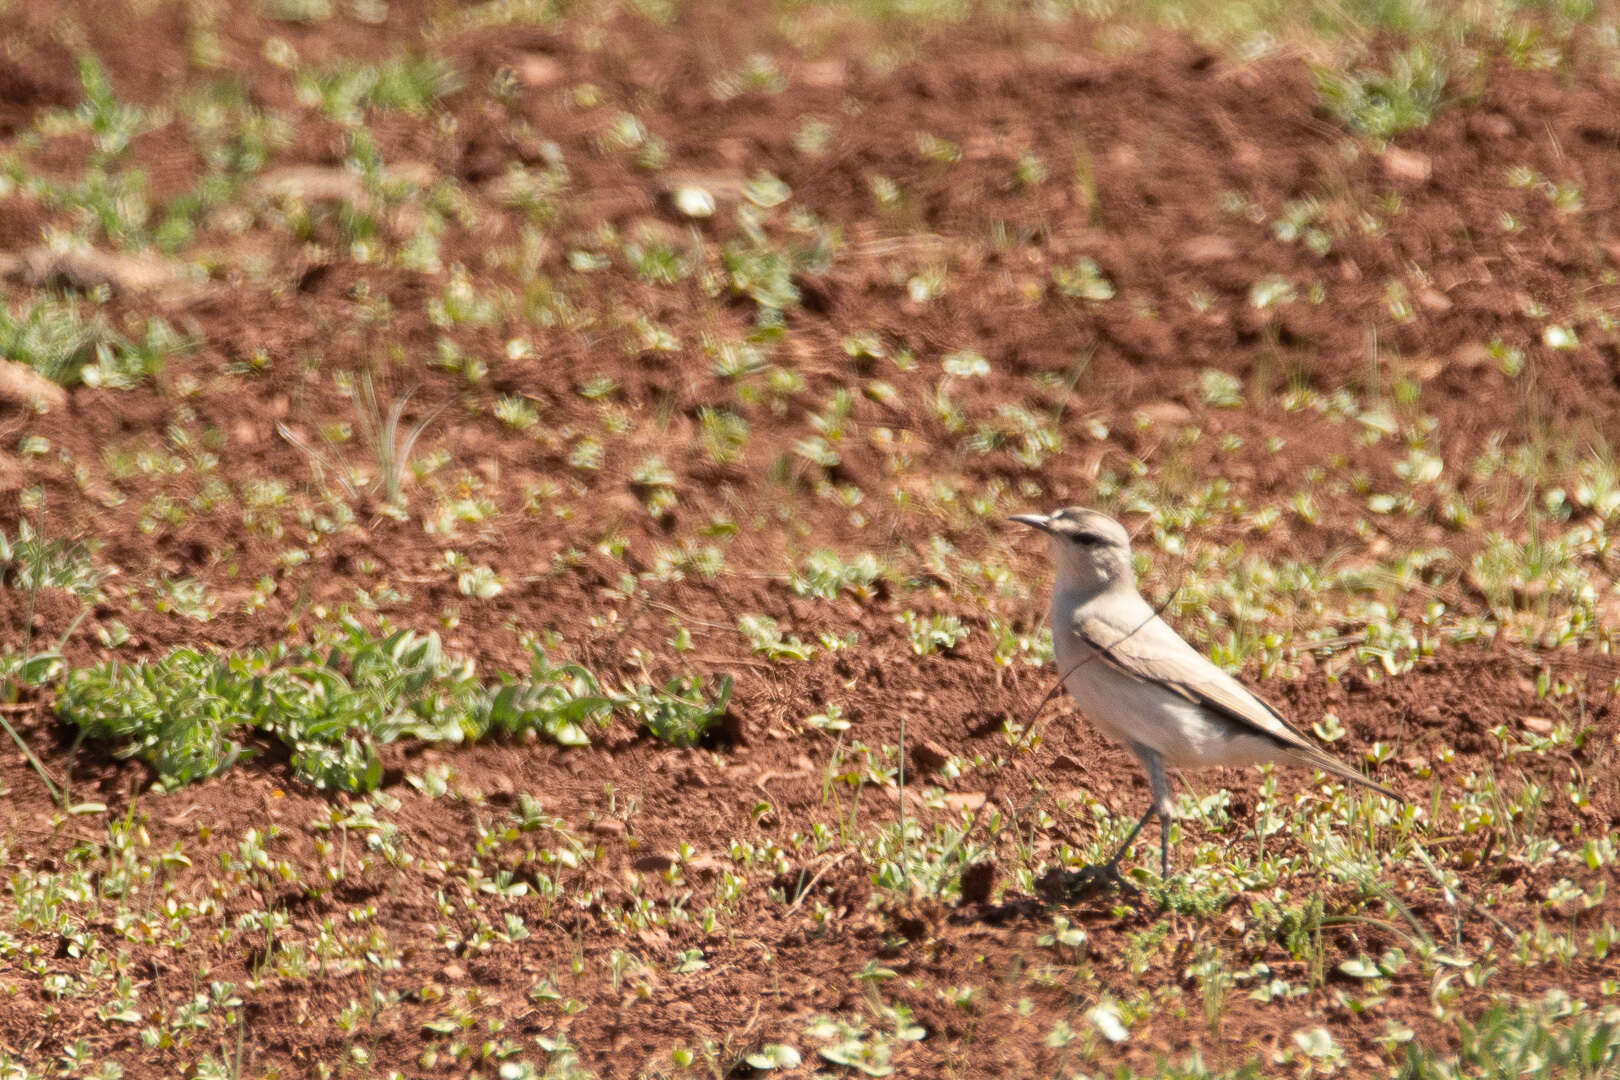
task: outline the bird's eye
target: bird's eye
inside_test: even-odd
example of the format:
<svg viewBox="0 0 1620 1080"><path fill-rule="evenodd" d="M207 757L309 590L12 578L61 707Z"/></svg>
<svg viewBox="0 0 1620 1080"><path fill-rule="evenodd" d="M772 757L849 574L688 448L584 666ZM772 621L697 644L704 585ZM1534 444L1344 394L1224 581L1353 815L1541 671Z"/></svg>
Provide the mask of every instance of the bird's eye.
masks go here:
<svg viewBox="0 0 1620 1080"><path fill-rule="evenodd" d="M1087 532L1077 532L1074 536L1075 541L1084 546L1097 546L1104 543L1103 538L1099 535Z"/></svg>

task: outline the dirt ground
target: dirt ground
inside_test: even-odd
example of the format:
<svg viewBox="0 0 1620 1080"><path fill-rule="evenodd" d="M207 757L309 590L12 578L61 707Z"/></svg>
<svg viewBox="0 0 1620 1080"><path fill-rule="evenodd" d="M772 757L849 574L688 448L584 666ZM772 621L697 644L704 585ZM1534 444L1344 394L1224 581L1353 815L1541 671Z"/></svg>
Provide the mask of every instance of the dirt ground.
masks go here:
<svg viewBox="0 0 1620 1080"><path fill-rule="evenodd" d="M307 107L262 44L278 37L305 63L387 57L428 42L461 73L436 115L368 113L376 153L393 172L454 180L455 197L408 194L378 216L382 245L409 233L434 197L447 206L435 271L352 258L330 206L285 229L273 199L204 217L176 256L207 271L172 292L114 288L102 308L114 328L157 314L199 343L135 389L74 388L64 409L0 411L0 525L101 540L94 559L115 573L90 611L54 589L0 608L5 648L61 637L69 664L107 659L103 633L127 627L126 661L191 643L236 648L298 638L365 590L394 585L387 621L432 631L487 672L527 669L518 629L561 631L559 653L612 679L690 671L735 679L725 735L702 749L671 749L620 719L581 750L521 743L387 747L385 790L406 863L375 859L321 890L245 878L229 862L249 824L270 834L269 851L312 881L341 857L307 823L342 819L352 800L312 792L273 753L175 794L152 794L146 768L74 739L43 694L23 693L5 714L75 798L138 822L151 853L182 843L189 858L150 883L152 934L99 924L147 1010L173 1010L207 979L236 985L243 1020L192 1042L152 1047L71 997L53 997L40 972L74 965L73 936L9 913L0 981L0 1051L42 1069L82 1038L131 1078L172 1076L210 1050L252 1076L352 1075L497 1075L497 1055L422 1051L454 1041L429 1023L465 1008L467 1043L564 1037L596 1076L676 1074L669 1048L711 1041L724 1072L742 1051L799 1038L809 1017L902 1002L928 1036L893 1051L897 1076L1068 1075L1081 1062L1047 1033L1105 993L1129 1001L1148 983L1186 992L1085 1066L1146 1068L1196 1047L1211 1068L1276 1061L1302 1027L1329 1026L1350 1076L1391 1067L1379 1038L1395 1018L1444 1051L1457 1031L1434 1020L1432 981L1412 971L1392 979L1375 1019L1349 1007L1337 976L1282 1004L1237 996L1206 1024L1189 967L1199 947L1241 939L1245 907L1168 915L1146 899L1090 897L1051 907L1006 868L961 903L907 907L874 893L872 865L793 844L839 818L826 796L829 737L803 722L835 701L867 746L895 745L903 722L915 772L973 806L986 777L931 777L936 753L997 756L1047 688L1050 670L993 663L991 615L1032 633L1044 619L1045 548L966 504L988 491L997 515L1093 499L1098 479L1135 461L1229 484L1225 497L1256 507L1279 503L1323 463L1388 488L1408 448L1286 401L1287 389L1415 390L1446 462L1471 462L1493 436L1620 440L1620 83L1596 69L1533 71L1489 61L1475 94L1378 154L1324 115L1305 60L1285 54L1245 63L1166 33L1121 40L1093 23L940 25L883 64L841 30L786 50L770 24L700 4L666 27L627 13L562 28L428 29L440 6L390 0L385 21L276 22L247 12L218 26L224 64L257 106L299 117L262 172L340 166L352 147L340 126ZM1388 764L1378 775L1421 805L1480 774L1591 788L1585 808L1549 798L1540 827L1569 848L1620 824L1613 675L1604 658L1498 644L1456 646L1399 678L1328 672L1308 654L1264 691L1292 716L1337 714L1348 734L1334 749L1353 759L1379 740L1433 765L1427 777ZM764 171L842 239L830 261L798 270L776 359L802 376L786 393L743 404L700 342L742 339L756 322L754 301L647 282L621 261L573 278L569 254L603 231L721 244L744 235L725 192ZM96 54L121 101L155 104L192 70L184 5L131 5L127 19L93 19L90 6L20 2L0 13L0 147L34 175L77 181L95 150L85 135L28 140L37 118L81 99L75 46ZM451 463L418 484L412 506L487 498L499 512L448 535L364 501L352 525L319 528L326 493L300 446L356 413L331 372L373 370ZM1371 521L1356 485L1318 488L1319 514L1259 530L1226 521L1195 544L1307 561L1442 544L1466 556L1490 529L1523 530L1518 495L1462 467L1452 480L1482 525L1449 530L1436 505ZM1131 817L1148 795L1133 762L1054 704L1041 743L1002 771L1000 804L1044 791L1033 814L1080 790ZM7 869L61 870L107 843L106 819L61 814L10 740L0 758ZM543 274L592 320L457 325L454 344L489 363L482 382L426 363L444 336L429 312L458 265L483 289L525 292ZM535 882L539 847L480 848L527 794L596 850L577 868L545 867L582 904L530 892L463 905L459 888L476 857ZM964 414L1059 410L1063 448L1032 468L1005 454L970 454L934 408L941 358L961 349L983 354L991 372L949 388ZM254 532L233 512L163 518L160 499L194 501L206 483L199 471L116 472L113 452L214 459L209 475L233 489L279 479L311 514ZM1493 864L1486 833L1436 836L1432 853L1512 926L1534 923L1560 870ZM919 591L815 601L793 594L784 575L812 550L879 550L913 571ZM1589 678L1583 722L1594 734L1559 757L1506 760L1493 730L1546 712L1535 678ZM313 940L326 922L415 943L389 957L245 989L281 939ZM185 121L171 117L132 142L154 207L191 190L205 166ZM755 611L804 639L857 632L860 646L811 664L768 663L731 628ZM558 215L511 261L533 219L503 193L513 165L540 171L559 152L570 173ZM18 254L81 219L25 189L0 200L0 253ZM812 470L794 451L837 390L882 379L894 393L856 393L836 467ZM718 938L692 919L632 928L631 912L705 900L734 871L748 896ZM261 905L285 913L278 930L171 939L162 930L164 900L207 907L222 928ZM1492 987L1527 996L1615 977L1613 964L1577 956L1560 972L1504 966ZM722 572L623 583L732 520ZM629 107L668 153L658 173L601 148L606 119ZM628 426L590 471L569 464L580 434L601 430L603 404L578 388L603 375ZM897 617L903 609L959 616L970 632L958 648L919 657ZM1325 256L1272 227L1287 205L1314 197L1338 228ZM1430 892L1412 914L1439 938L1478 943L1498 932ZM717 97L714 80L758 52L772 54L789 89ZM705 452L702 409L737 408L753 431L734 461ZM1086 257L1130 303L1078 302L1046 284ZM1401 940L1387 925L1347 919L1323 931L1337 951L1375 955ZM190 579L215 599L205 622L154 605L153 579ZM473 604L444 570L448 547L501 577L503 592ZM1288 882L1336 912L1360 902L1361 886L1307 868ZM1236 837L1255 807L1253 772L1189 777L1197 793L1229 788ZM992 558L1032 584L1018 593L971 592L950 575ZM467 936L512 912L530 936L462 950L428 934L444 924ZM671 204L672 175L721 192L721 212L693 224ZM1088 818L1063 815L1028 855L1035 863L1091 840ZM1502 179L1510 165L1580 186L1580 211ZM632 470L658 454L679 502L655 517ZM1083 966L1043 943L1056 911L1087 933ZM642 347L621 315L634 307L674 332L674 352ZM451 767L459 799L430 799L403 780L436 764ZM1223 409L1199 392L1207 369L1239 377L1244 407ZM520 396L541 420L520 434L490 413L494 395ZM354 1029L339 1014L379 991L404 1000ZM1579 345L1552 348L1533 309L1566 313ZM919 303L907 281L930 266L948 275L941 298ZM1257 281L1286 282L1299 299L1264 309L1251 302ZM727 848L736 840L788 853L739 870ZM1569 918L1584 929L1620 919L1612 897ZM949 167L918 153L920 131L960 148ZM795 147L807 116L831 128L819 154ZM1133 950L1160 933L1177 943L1134 971ZM1279 943L1263 958L1285 979L1306 973ZM1502 375L1491 342L1527 357L1517 380ZM689 653L668 649L671 613L693 630ZM624 981L593 976L616 954L634 954ZM1184 819L1179 852L1219 837ZM1024 153L1047 163L1044 179L1012 179ZM893 815L897 800L870 793L863 814ZM964 983L986 988L970 1009L948 997ZM553 978L570 1012L530 992ZM1285 796L1310 788L1308 777L1278 773ZM1161 560L1148 580L1161 595L1175 569ZM889 205L873 198L875 176L903 193ZM852 355L847 342L864 333L882 355ZM1039 991L1013 976L1046 965ZM896 445L921 467L893 473ZM12 281L13 303L46 287ZM694 947L707 967L676 973Z"/></svg>

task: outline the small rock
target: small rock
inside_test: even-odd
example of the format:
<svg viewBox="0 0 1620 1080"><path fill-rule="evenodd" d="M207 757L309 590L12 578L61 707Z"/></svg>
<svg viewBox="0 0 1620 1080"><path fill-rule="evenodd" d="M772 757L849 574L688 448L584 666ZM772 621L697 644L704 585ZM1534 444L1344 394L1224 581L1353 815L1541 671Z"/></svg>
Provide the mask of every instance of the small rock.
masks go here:
<svg viewBox="0 0 1620 1080"><path fill-rule="evenodd" d="M1537 716L1522 716L1519 721L1525 729L1543 736L1548 735L1552 732L1554 725L1550 719Z"/></svg>
<svg viewBox="0 0 1620 1080"><path fill-rule="evenodd" d="M714 213L714 207L723 203L736 203L744 199L748 181L740 172L711 171L707 172L682 172L665 174L661 179L660 194L688 216L704 216L693 211L702 209L702 196L708 196L710 214Z"/></svg>
<svg viewBox="0 0 1620 1080"><path fill-rule="evenodd" d="M626 831L625 823L616 819L609 818L607 819L598 819L589 823L586 827L588 831L601 836L615 837L624 835Z"/></svg>
<svg viewBox="0 0 1620 1080"><path fill-rule="evenodd" d="M1114 170L1125 172L1135 171L1140 168L1141 160L1134 148L1122 143L1111 148L1106 155L1106 161Z"/></svg>
<svg viewBox="0 0 1620 1080"><path fill-rule="evenodd" d="M1193 420L1193 413L1183 405L1170 401L1160 401L1143 405L1134 411L1139 415L1145 417L1154 423L1163 425L1184 424Z"/></svg>
<svg viewBox="0 0 1620 1080"><path fill-rule="evenodd" d="M1431 381L1442 373L1445 367L1445 362L1439 357L1429 356L1416 361L1413 366L1413 372L1421 382Z"/></svg>
<svg viewBox="0 0 1620 1080"><path fill-rule="evenodd" d="M447 981L458 982L466 980L468 976L468 970L462 965L454 961L442 967L442 975Z"/></svg>
<svg viewBox="0 0 1620 1080"><path fill-rule="evenodd" d="M1389 179L1414 183L1425 183L1431 178L1433 169L1432 161L1427 154L1391 146L1386 149L1381 158L1383 170Z"/></svg>
<svg viewBox="0 0 1620 1080"><path fill-rule="evenodd" d="M839 89L845 86L848 80L848 68L843 60L835 59L805 62L798 68L798 80L804 87L819 89Z"/></svg>
<svg viewBox="0 0 1620 1080"><path fill-rule="evenodd" d="M687 860L683 868L686 872L706 877L718 875L727 865L727 861L711 854L705 854Z"/></svg>
<svg viewBox="0 0 1620 1080"><path fill-rule="evenodd" d="M714 196L705 188L695 185L686 185L674 190L671 194L671 200L676 209L685 216L696 219L702 219L710 217L714 214L716 207Z"/></svg>
<svg viewBox="0 0 1620 1080"><path fill-rule="evenodd" d="M530 52L522 54L515 66L518 77L528 87L544 87L554 85L563 79L565 72L562 64L555 58L546 54Z"/></svg>
<svg viewBox="0 0 1620 1080"><path fill-rule="evenodd" d="M1183 260L1198 265L1227 261L1236 258L1238 253L1236 245L1232 240L1224 236L1213 234L1204 234L1189 238L1180 245L1178 251Z"/></svg>
<svg viewBox="0 0 1620 1080"><path fill-rule="evenodd" d="M1468 342L1459 346L1451 355L1450 361L1452 365L1468 370L1472 370L1484 367L1491 363L1491 358L1489 352L1483 343L1475 342Z"/></svg>
<svg viewBox="0 0 1620 1080"><path fill-rule="evenodd" d="M1479 135L1492 138L1507 138L1514 134L1514 125L1508 117L1498 113L1488 113L1474 116L1470 120L1469 126L1470 130Z"/></svg>
<svg viewBox="0 0 1620 1080"><path fill-rule="evenodd" d="M1450 310L1453 306L1452 301L1443 293L1431 287L1425 287L1418 292L1418 300L1421 306L1430 311L1438 313L1443 313Z"/></svg>

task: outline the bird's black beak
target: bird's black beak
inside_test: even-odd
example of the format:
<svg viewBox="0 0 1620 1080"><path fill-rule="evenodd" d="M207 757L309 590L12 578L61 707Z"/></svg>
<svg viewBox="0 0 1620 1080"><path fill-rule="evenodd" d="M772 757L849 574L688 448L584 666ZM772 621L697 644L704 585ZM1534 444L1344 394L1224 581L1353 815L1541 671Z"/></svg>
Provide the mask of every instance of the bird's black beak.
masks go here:
<svg viewBox="0 0 1620 1080"><path fill-rule="evenodd" d="M1011 516L1008 520L1026 525L1045 533L1051 534L1050 519L1047 515L1037 514L1022 514Z"/></svg>

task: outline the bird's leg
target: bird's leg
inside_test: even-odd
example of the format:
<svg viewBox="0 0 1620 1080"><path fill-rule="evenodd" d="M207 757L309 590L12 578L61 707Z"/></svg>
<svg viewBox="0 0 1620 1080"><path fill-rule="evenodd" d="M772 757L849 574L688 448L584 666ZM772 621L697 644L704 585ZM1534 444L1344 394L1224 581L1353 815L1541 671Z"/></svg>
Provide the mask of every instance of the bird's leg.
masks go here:
<svg viewBox="0 0 1620 1080"><path fill-rule="evenodd" d="M1133 743L1131 747L1137 754L1149 776L1152 798L1149 815L1157 815L1161 829L1161 879L1169 881L1169 833L1171 822L1171 789L1169 777L1162 758L1158 753L1142 745Z"/></svg>
<svg viewBox="0 0 1620 1080"><path fill-rule="evenodd" d="M1137 755L1149 777L1152 799L1150 807L1133 828L1119 848L1105 865L1110 874L1117 878L1117 864L1148 821L1157 815L1161 830L1161 879L1169 881L1169 832L1171 821L1171 790L1169 777L1161 755L1145 745L1133 742L1128 746Z"/></svg>
<svg viewBox="0 0 1620 1080"><path fill-rule="evenodd" d="M1133 827L1113 855L1105 862L1062 875L1061 889L1072 895L1100 885L1122 886L1126 884L1118 869L1119 863L1148 821L1157 816L1161 829L1161 878L1167 882L1169 878L1169 832L1171 821L1171 792L1169 776L1161 756L1149 747L1133 742L1128 746L1138 757L1149 777L1152 799L1150 806Z"/></svg>
<svg viewBox="0 0 1620 1080"><path fill-rule="evenodd" d="M1118 877L1117 868L1118 864L1141 830L1158 812L1158 808L1156 804L1149 808L1133 827L1127 836L1112 856L1103 864L1111 875Z"/></svg>

